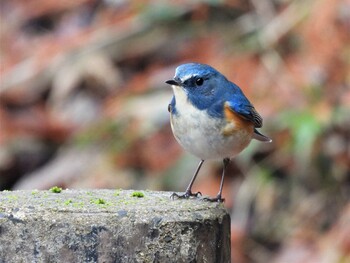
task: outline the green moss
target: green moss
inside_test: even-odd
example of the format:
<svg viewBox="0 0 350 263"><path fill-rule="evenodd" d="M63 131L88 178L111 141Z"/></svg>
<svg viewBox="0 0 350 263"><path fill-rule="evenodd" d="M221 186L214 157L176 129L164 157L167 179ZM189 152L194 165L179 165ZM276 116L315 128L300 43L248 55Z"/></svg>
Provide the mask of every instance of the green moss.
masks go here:
<svg viewBox="0 0 350 263"><path fill-rule="evenodd" d="M73 207L77 207L75 208L80 207L80 208L84 207L84 202L82 201L78 202L74 202L73 204Z"/></svg>
<svg viewBox="0 0 350 263"><path fill-rule="evenodd" d="M143 198L144 196L144 194L142 192L136 191L134 192L133 192L131 196L134 197Z"/></svg>
<svg viewBox="0 0 350 263"><path fill-rule="evenodd" d="M33 195L35 195L39 193L39 191L38 190L34 190L30 193Z"/></svg>
<svg viewBox="0 0 350 263"><path fill-rule="evenodd" d="M62 192L62 188L60 187L55 186L49 189L49 191L53 193L61 193Z"/></svg>
<svg viewBox="0 0 350 263"><path fill-rule="evenodd" d="M119 196L121 191L121 189L116 189L114 193L113 192L113 196Z"/></svg>
<svg viewBox="0 0 350 263"><path fill-rule="evenodd" d="M72 204L74 202L70 199L67 200L63 203L66 205Z"/></svg>
<svg viewBox="0 0 350 263"><path fill-rule="evenodd" d="M13 195L8 195L7 198L12 201L14 201L18 200L19 197L17 195L11 194Z"/></svg>
<svg viewBox="0 0 350 263"><path fill-rule="evenodd" d="M100 198L96 199L92 199L91 198L90 203L95 204L100 204L98 205L102 204L106 204L107 203L104 199Z"/></svg>

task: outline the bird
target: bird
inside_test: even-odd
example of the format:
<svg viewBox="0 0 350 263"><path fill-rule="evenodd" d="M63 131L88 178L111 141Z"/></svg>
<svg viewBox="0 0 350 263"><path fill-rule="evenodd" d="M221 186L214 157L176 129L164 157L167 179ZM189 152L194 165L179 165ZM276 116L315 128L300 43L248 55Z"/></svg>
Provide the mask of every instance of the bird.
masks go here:
<svg viewBox="0 0 350 263"><path fill-rule="evenodd" d="M187 151L200 159L200 161L188 186L183 194L173 193L170 198L187 199L191 197L198 197L202 195L201 192L192 193L192 188L198 174L205 160L212 159L221 159L223 163L223 167L219 191L216 197L208 197L203 199L213 202L224 202L222 195L225 173L230 161L248 146L252 139L255 139L262 142L271 142L272 140L267 136L260 133L257 129L262 127L264 120L244 94L238 85L230 81L221 73L209 65L198 63L188 63L180 65L176 68L174 78L164 82L172 86L173 96L168 106L168 110L170 114L170 123L173 134L178 143Z"/></svg>

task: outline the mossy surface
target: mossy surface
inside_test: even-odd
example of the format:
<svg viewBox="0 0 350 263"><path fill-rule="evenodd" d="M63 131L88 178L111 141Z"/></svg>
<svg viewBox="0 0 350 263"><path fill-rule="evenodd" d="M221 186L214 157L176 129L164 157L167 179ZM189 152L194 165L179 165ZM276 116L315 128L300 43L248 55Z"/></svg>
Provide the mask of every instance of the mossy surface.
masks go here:
<svg viewBox="0 0 350 263"><path fill-rule="evenodd" d="M142 197L144 197L144 193L139 191L135 191L132 193L132 197L144 198Z"/></svg>
<svg viewBox="0 0 350 263"><path fill-rule="evenodd" d="M50 192L55 193L61 193L62 192L62 188L57 186L53 186L55 187L50 188Z"/></svg>
<svg viewBox="0 0 350 263"><path fill-rule="evenodd" d="M15 206L18 208L26 210L29 206L31 210L65 212L97 212L101 211L108 212L116 212L120 210L126 210L161 211L165 212L178 211L182 212L201 211L217 207L222 207L222 205L217 203L212 203L206 202L201 199L192 198L187 200L170 200L171 192L144 191L124 190L119 189L115 190L73 190L69 189L59 192L59 194L51 194L58 193L59 189L42 191L41 190L21 191L4 191L0 192L0 209L5 210L11 210Z"/></svg>

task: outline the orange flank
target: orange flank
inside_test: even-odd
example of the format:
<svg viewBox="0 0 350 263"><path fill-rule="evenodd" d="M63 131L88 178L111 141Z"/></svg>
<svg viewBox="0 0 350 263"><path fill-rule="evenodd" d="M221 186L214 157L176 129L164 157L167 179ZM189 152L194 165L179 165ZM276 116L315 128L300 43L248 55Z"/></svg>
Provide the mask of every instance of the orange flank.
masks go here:
<svg viewBox="0 0 350 263"><path fill-rule="evenodd" d="M254 130L254 123L250 121L245 119L231 109L227 103L225 103L224 108L225 119L227 120L227 124L222 131L223 135L228 136L238 131L245 131L246 133L253 134Z"/></svg>

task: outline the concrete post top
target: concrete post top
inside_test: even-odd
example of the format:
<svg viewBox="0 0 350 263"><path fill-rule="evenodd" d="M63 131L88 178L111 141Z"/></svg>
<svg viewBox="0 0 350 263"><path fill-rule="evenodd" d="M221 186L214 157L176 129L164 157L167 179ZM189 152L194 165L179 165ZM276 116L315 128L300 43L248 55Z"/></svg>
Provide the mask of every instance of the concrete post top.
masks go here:
<svg viewBox="0 0 350 263"><path fill-rule="evenodd" d="M170 199L171 192L151 191L147 190L143 191L127 190L123 190L119 189L115 190L74 190L72 189L62 190L57 194L54 189L44 191L32 190L4 191L0 192L0 213L8 213L25 212L29 213L33 211L47 213L59 212L70 213L110 213L125 214L129 212L142 212L153 213L152 216L156 213L182 215L182 218L189 214L193 214L200 213L202 218L214 210L214 214L227 212L221 203L210 202L204 201L199 198L183 199Z"/></svg>
<svg viewBox="0 0 350 263"><path fill-rule="evenodd" d="M222 203L213 203L194 198L186 200L180 199L170 200L170 192L141 191L125 190L62 190L57 188L45 191L4 191L0 193L0 262L177 262L230 262L230 218Z"/></svg>

